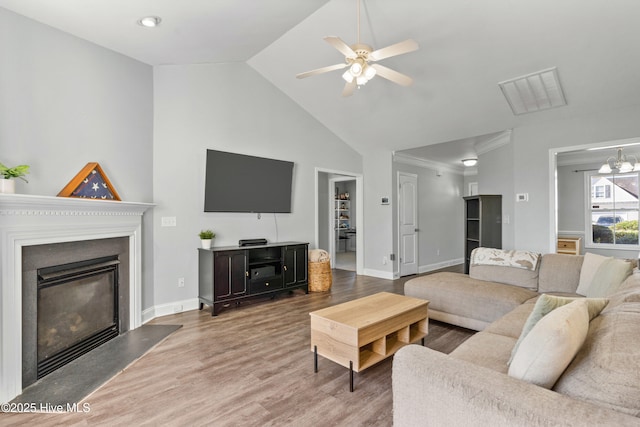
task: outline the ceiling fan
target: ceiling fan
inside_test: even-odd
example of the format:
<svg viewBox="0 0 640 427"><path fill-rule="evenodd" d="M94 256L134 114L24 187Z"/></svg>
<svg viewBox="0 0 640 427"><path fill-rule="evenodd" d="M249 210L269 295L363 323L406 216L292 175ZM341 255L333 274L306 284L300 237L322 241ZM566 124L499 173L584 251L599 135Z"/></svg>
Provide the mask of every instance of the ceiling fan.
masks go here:
<svg viewBox="0 0 640 427"><path fill-rule="evenodd" d="M371 46L360 43L360 0L356 0L357 6L357 43L350 46L337 36L329 36L322 38L345 56L345 62L297 74L296 77L300 79L315 75L345 68L349 68L342 76L346 83L341 96L351 96L354 92L355 88L364 85L376 75L380 76L402 86L410 86L413 82L412 78L382 65L374 63L383 59L417 50L419 47L416 41L409 39L374 51Z"/></svg>

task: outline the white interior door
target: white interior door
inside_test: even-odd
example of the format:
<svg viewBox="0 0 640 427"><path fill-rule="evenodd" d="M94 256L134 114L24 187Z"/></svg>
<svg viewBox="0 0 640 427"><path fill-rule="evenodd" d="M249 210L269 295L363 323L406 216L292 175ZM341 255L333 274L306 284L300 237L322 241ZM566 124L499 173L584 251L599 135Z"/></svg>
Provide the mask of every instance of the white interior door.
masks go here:
<svg viewBox="0 0 640 427"><path fill-rule="evenodd" d="M398 216L399 234L399 268L400 276L412 275L418 273L418 235L417 210L417 175L398 173L399 191Z"/></svg>

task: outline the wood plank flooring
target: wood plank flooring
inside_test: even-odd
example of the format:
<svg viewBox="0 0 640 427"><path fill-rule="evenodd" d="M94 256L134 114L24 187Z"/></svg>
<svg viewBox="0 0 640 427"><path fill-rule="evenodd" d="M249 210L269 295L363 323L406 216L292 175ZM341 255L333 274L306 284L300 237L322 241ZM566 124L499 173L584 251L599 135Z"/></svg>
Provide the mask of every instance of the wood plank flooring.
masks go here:
<svg viewBox="0 0 640 427"><path fill-rule="evenodd" d="M313 354L310 350L309 312L374 293L384 291L402 294L404 283L409 277L393 281L361 276L349 271L335 270L331 292L305 294L300 292L245 304L238 308L222 311L218 317L211 317L210 307L154 319L150 324L183 324L181 328L83 401L89 405L90 412L57 414L0 414L0 424L4 426L22 425L32 423L42 426L134 425L203 426L392 426L391 358L355 376L355 391L350 394L348 370L326 359L319 357L319 373L313 373ZM448 354L474 332L436 322L431 322L425 345ZM460 267L452 267L448 271L460 271Z"/></svg>

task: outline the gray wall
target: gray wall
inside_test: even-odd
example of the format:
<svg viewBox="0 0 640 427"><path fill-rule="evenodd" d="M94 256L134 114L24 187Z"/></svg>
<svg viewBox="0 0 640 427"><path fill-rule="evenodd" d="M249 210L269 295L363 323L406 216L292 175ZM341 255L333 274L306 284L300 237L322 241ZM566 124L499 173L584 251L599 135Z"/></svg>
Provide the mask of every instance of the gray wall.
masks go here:
<svg viewBox="0 0 640 427"><path fill-rule="evenodd" d="M576 146L640 136L640 106L636 105L579 117L550 122L543 122L515 128L512 135L514 168L514 189L516 193L525 192L529 193L529 202L514 203L515 229L515 247L535 250L546 253L555 248L555 243L549 235L551 206L549 198L549 152L551 148Z"/></svg>
<svg viewBox="0 0 640 427"><path fill-rule="evenodd" d="M152 67L144 64L0 8L0 162L10 166L29 164L32 172L27 176L29 184L16 180L16 193L54 196L89 162L98 162L123 200L152 203L153 95ZM153 303L153 272L151 268L153 257L152 212L144 215L142 309L149 308Z"/></svg>
<svg viewBox="0 0 640 427"><path fill-rule="evenodd" d="M159 66L154 69L155 128L154 159L154 200L158 205L155 211L155 305L195 298L197 294L197 262L196 249L199 245L198 230L210 227L217 233L213 246L237 245L238 239L263 237L271 241L305 241L315 247L315 167L362 174L362 157L354 151L249 66L241 63L176 66ZM205 171L205 153L207 148L291 161L295 163L291 214L263 214L261 220L254 214L203 213L203 187ZM159 227L162 216L176 216L177 227ZM184 276L186 287L177 288L177 279Z"/></svg>
<svg viewBox="0 0 640 427"><path fill-rule="evenodd" d="M514 190L513 145L509 143L479 156L477 181L478 181L478 194L493 194L502 195L502 248L507 249L515 249L514 242L515 229L517 219L514 214L514 201L515 197ZM527 246L517 248L524 250L529 250Z"/></svg>

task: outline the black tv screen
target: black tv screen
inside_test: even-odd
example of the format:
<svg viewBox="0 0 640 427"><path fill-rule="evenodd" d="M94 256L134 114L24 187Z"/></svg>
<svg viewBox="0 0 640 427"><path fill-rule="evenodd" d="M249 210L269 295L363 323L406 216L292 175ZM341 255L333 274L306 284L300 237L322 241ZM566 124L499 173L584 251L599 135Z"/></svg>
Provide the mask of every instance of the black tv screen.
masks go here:
<svg viewBox="0 0 640 427"><path fill-rule="evenodd" d="M207 149L206 162L205 195L204 212L243 212L266 213L290 213L293 172L293 162L265 158Z"/></svg>

